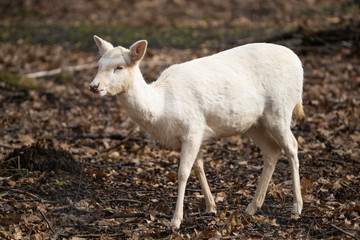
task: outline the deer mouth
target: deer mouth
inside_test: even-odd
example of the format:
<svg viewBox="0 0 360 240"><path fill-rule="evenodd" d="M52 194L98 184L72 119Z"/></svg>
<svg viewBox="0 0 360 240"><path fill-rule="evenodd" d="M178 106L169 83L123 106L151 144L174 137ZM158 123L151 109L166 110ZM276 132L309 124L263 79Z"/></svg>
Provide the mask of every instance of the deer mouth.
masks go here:
<svg viewBox="0 0 360 240"><path fill-rule="evenodd" d="M102 94L100 93L104 91L104 89L90 89L90 91L96 94Z"/></svg>
<svg viewBox="0 0 360 240"><path fill-rule="evenodd" d="M89 87L89 90L94 93L96 94L105 95L103 92L105 91L105 89L99 88L100 83L99 83L95 85L91 84Z"/></svg>

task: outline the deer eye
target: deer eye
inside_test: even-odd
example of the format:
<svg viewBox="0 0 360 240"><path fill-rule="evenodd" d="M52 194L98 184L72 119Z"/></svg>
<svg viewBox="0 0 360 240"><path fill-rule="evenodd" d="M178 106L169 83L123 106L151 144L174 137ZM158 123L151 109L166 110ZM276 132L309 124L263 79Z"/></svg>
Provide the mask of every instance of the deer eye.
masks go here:
<svg viewBox="0 0 360 240"><path fill-rule="evenodd" d="M118 70L121 70L125 67L121 66L117 66L114 70L114 72Z"/></svg>

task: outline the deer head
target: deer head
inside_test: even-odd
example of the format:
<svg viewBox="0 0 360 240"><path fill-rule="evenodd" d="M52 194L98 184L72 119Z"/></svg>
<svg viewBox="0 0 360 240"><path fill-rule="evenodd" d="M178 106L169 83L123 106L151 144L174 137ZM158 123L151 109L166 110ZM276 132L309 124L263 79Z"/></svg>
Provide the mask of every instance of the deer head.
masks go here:
<svg viewBox="0 0 360 240"><path fill-rule="evenodd" d="M102 96L108 94L115 95L128 90L131 87L135 77L136 70L139 70L139 63L145 53L147 46L147 40L141 40L135 43L128 49L121 47L115 47L110 43L94 35L95 44L98 46L101 57L98 63L98 71L96 77L91 83L89 89L93 92Z"/></svg>

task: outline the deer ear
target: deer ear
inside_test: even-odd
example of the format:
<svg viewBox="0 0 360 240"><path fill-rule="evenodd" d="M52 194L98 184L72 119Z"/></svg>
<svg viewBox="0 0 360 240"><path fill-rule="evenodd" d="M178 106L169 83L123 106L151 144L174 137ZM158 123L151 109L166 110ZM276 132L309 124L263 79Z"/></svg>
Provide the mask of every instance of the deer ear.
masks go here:
<svg viewBox="0 0 360 240"><path fill-rule="evenodd" d="M106 41L95 35L94 34L94 39L97 46L98 46L100 55L103 56L107 51L112 49L114 48L112 44Z"/></svg>
<svg viewBox="0 0 360 240"><path fill-rule="evenodd" d="M130 52L131 60L134 62L136 62L142 59L145 54L147 46L147 41L145 40L140 40L133 44L130 48Z"/></svg>

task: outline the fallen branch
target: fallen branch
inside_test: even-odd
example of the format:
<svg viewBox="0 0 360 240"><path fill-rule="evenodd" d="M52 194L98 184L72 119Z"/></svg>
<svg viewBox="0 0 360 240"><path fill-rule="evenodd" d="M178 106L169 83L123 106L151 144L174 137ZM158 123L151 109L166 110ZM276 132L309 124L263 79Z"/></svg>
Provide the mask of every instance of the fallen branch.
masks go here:
<svg viewBox="0 0 360 240"><path fill-rule="evenodd" d="M123 202L134 203L138 203L140 204L145 202L137 201L139 200L125 199L111 199L109 200L105 200L102 202Z"/></svg>
<svg viewBox="0 0 360 240"><path fill-rule="evenodd" d="M52 69L54 70L42 71L36 72L23 75L24 77L31 78L35 78L52 76L57 75L63 72L74 72L83 70L87 69L91 69L97 67L97 63L87 63L89 64L85 64L74 66L70 66L62 68Z"/></svg>
<svg viewBox="0 0 360 240"><path fill-rule="evenodd" d="M130 131L128 135L123 139L122 138L121 142L111 147L100 151L100 153L104 153L112 150L116 148L117 148L122 145L130 139L135 132L136 128L137 130L137 125L136 127L133 127Z"/></svg>
<svg viewBox="0 0 360 240"><path fill-rule="evenodd" d="M38 199L42 199L36 195L22 190L10 188L2 187L0 187L0 190L9 191L15 192L16 193L25 194L33 198Z"/></svg>
<svg viewBox="0 0 360 240"><path fill-rule="evenodd" d="M347 162L343 161L336 160L327 158L317 158L322 161L326 161L338 164L345 166L348 164Z"/></svg>
<svg viewBox="0 0 360 240"><path fill-rule="evenodd" d="M330 224L331 226L344 233L347 235L348 235L356 239L356 236L348 232L333 224Z"/></svg>
<svg viewBox="0 0 360 240"><path fill-rule="evenodd" d="M40 198L37 198L33 199L21 199L16 201L21 202L41 202L51 204L55 204L59 202L59 200L55 201L45 200Z"/></svg>
<svg viewBox="0 0 360 240"><path fill-rule="evenodd" d="M22 190L9 188L1 187L0 186L0 190L9 191L11 191L15 193L23 194L27 195L31 197L33 197L33 199L23 199L17 200L15 201L22 202L36 202L34 201L40 202L52 204L58 203L60 201L52 201L43 199L36 195Z"/></svg>
<svg viewBox="0 0 360 240"><path fill-rule="evenodd" d="M76 135L63 135L55 136L56 139L62 139L77 138L81 138L98 139L107 138L117 140L123 140L128 137L126 137L122 135L118 134L107 134L89 133L82 133L84 134Z"/></svg>
<svg viewBox="0 0 360 240"><path fill-rule="evenodd" d="M35 225L33 225L25 240L28 240L31 235L32 231L33 232Z"/></svg>
<svg viewBox="0 0 360 240"><path fill-rule="evenodd" d="M63 227L59 227L59 228L53 235L50 240L56 240L59 234L63 231Z"/></svg>
<svg viewBox="0 0 360 240"><path fill-rule="evenodd" d="M61 237L68 238L96 238L96 239L98 238L103 239L101 238L105 236L108 237L113 237L122 236L125 234L123 233L115 233L113 234L78 234L74 235L60 234Z"/></svg>
<svg viewBox="0 0 360 240"><path fill-rule="evenodd" d="M242 217L246 222L249 226L250 231L251 229L252 234L258 237L264 238L262 237L265 237L261 234L255 231L255 230L252 226L252 225L247 219L242 212L239 211Z"/></svg>
<svg viewBox="0 0 360 240"><path fill-rule="evenodd" d="M149 218L150 216L149 214L141 213L124 213L122 214L116 214L106 217L107 219L116 218Z"/></svg>
<svg viewBox="0 0 360 240"><path fill-rule="evenodd" d="M41 214L44 219L52 232L55 234L55 232L50 223L42 211L40 211Z"/></svg>
<svg viewBox="0 0 360 240"><path fill-rule="evenodd" d="M1 147L9 149L16 149L16 147L6 145L0 144L0 148Z"/></svg>

